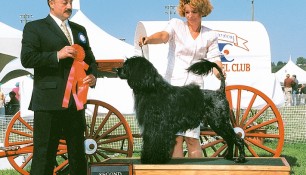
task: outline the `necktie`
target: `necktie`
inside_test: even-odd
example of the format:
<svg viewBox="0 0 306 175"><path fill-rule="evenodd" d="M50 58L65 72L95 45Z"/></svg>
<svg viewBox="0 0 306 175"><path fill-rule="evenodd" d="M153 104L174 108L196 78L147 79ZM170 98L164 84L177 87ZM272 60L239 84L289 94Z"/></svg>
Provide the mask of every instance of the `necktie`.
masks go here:
<svg viewBox="0 0 306 175"><path fill-rule="evenodd" d="M62 22L61 27L62 30L66 36L70 44L71 45L72 45L72 41L71 37L69 33L65 22Z"/></svg>

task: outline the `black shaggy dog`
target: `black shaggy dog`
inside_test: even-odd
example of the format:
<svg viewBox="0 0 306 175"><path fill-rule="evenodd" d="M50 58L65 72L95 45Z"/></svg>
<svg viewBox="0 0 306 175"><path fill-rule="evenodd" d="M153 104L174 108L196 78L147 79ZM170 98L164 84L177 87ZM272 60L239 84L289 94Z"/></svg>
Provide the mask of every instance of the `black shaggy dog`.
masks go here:
<svg viewBox="0 0 306 175"><path fill-rule="evenodd" d="M197 127L201 122L205 122L219 135L227 142L228 148L225 159L233 159L233 147L235 143L238 146L240 154L235 162L245 162L244 141L236 135L229 120L230 110L228 102L225 93L225 80L221 69L214 63L204 60L189 66L188 71L201 75L208 74L214 67L218 69L222 78L220 89L216 91L208 90L201 90L198 85L192 84L184 86L173 86L166 82L156 69L148 60L143 57L136 56L127 59L121 68L118 69L118 76L122 79L126 79L129 85L133 90L135 101L134 106L138 123L142 129L143 145L141 155L141 162L145 164L155 164L166 163L171 159L173 150L176 143L176 132L183 131Z"/></svg>

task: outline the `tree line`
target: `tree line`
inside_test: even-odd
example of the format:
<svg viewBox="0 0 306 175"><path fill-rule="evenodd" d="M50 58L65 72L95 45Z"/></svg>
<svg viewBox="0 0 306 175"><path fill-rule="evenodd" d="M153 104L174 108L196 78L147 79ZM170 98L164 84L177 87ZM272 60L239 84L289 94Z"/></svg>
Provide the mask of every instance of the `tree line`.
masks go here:
<svg viewBox="0 0 306 175"><path fill-rule="evenodd" d="M276 63L272 62L271 65L272 69L272 73L274 73L281 69L283 67L288 63L286 62L279 61ZM306 58L302 57L298 57L296 63L296 65L300 67L301 68L306 71Z"/></svg>

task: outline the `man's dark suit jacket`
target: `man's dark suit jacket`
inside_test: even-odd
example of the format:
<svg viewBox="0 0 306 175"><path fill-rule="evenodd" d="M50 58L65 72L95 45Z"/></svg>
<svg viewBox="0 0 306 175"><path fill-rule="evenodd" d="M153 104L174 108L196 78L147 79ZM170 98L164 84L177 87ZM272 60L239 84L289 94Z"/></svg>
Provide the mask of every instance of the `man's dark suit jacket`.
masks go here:
<svg viewBox="0 0 306 175"><path fill-rule="evenodd" d="M29 109L34 111L41 110L62 110L62 103L67 81L73 61L73 58L68 58L58 61L57 56L57 51L61 50L65 46L70 45L66 37L54 20L49 14L46 18L39 20L28 22L25 26L23 33L21 56L21 63L26 68L34 68L34 83L31 101ZM94 56L91 50L87 33L84 27L70 21L69 24L73 35L74 43L83 47L86 55L84 61L89 65L89 69L86 72L87 75L92 74L97 78L97 67ZM69 105L70 106L73 101L71 98Z"/></svg>

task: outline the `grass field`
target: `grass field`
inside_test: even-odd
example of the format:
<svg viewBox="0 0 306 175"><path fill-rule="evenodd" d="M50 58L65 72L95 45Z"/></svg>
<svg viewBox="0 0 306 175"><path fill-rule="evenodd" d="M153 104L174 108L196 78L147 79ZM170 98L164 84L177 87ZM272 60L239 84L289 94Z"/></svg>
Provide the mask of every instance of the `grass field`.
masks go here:
<svg viewBox="0 0 306 175"><path fill-rule="evenodd" d="M288 162L289 163L291 168L291 172L290 175L305 175L306 169L306 152L303 150L306 150L306 144L300 143L285 143L283 149L281 156L281 157L285 157ZM14 170L0 170L0 175L19 175L19 173ZM136 157L139 154L135 154Z"/></svg>

